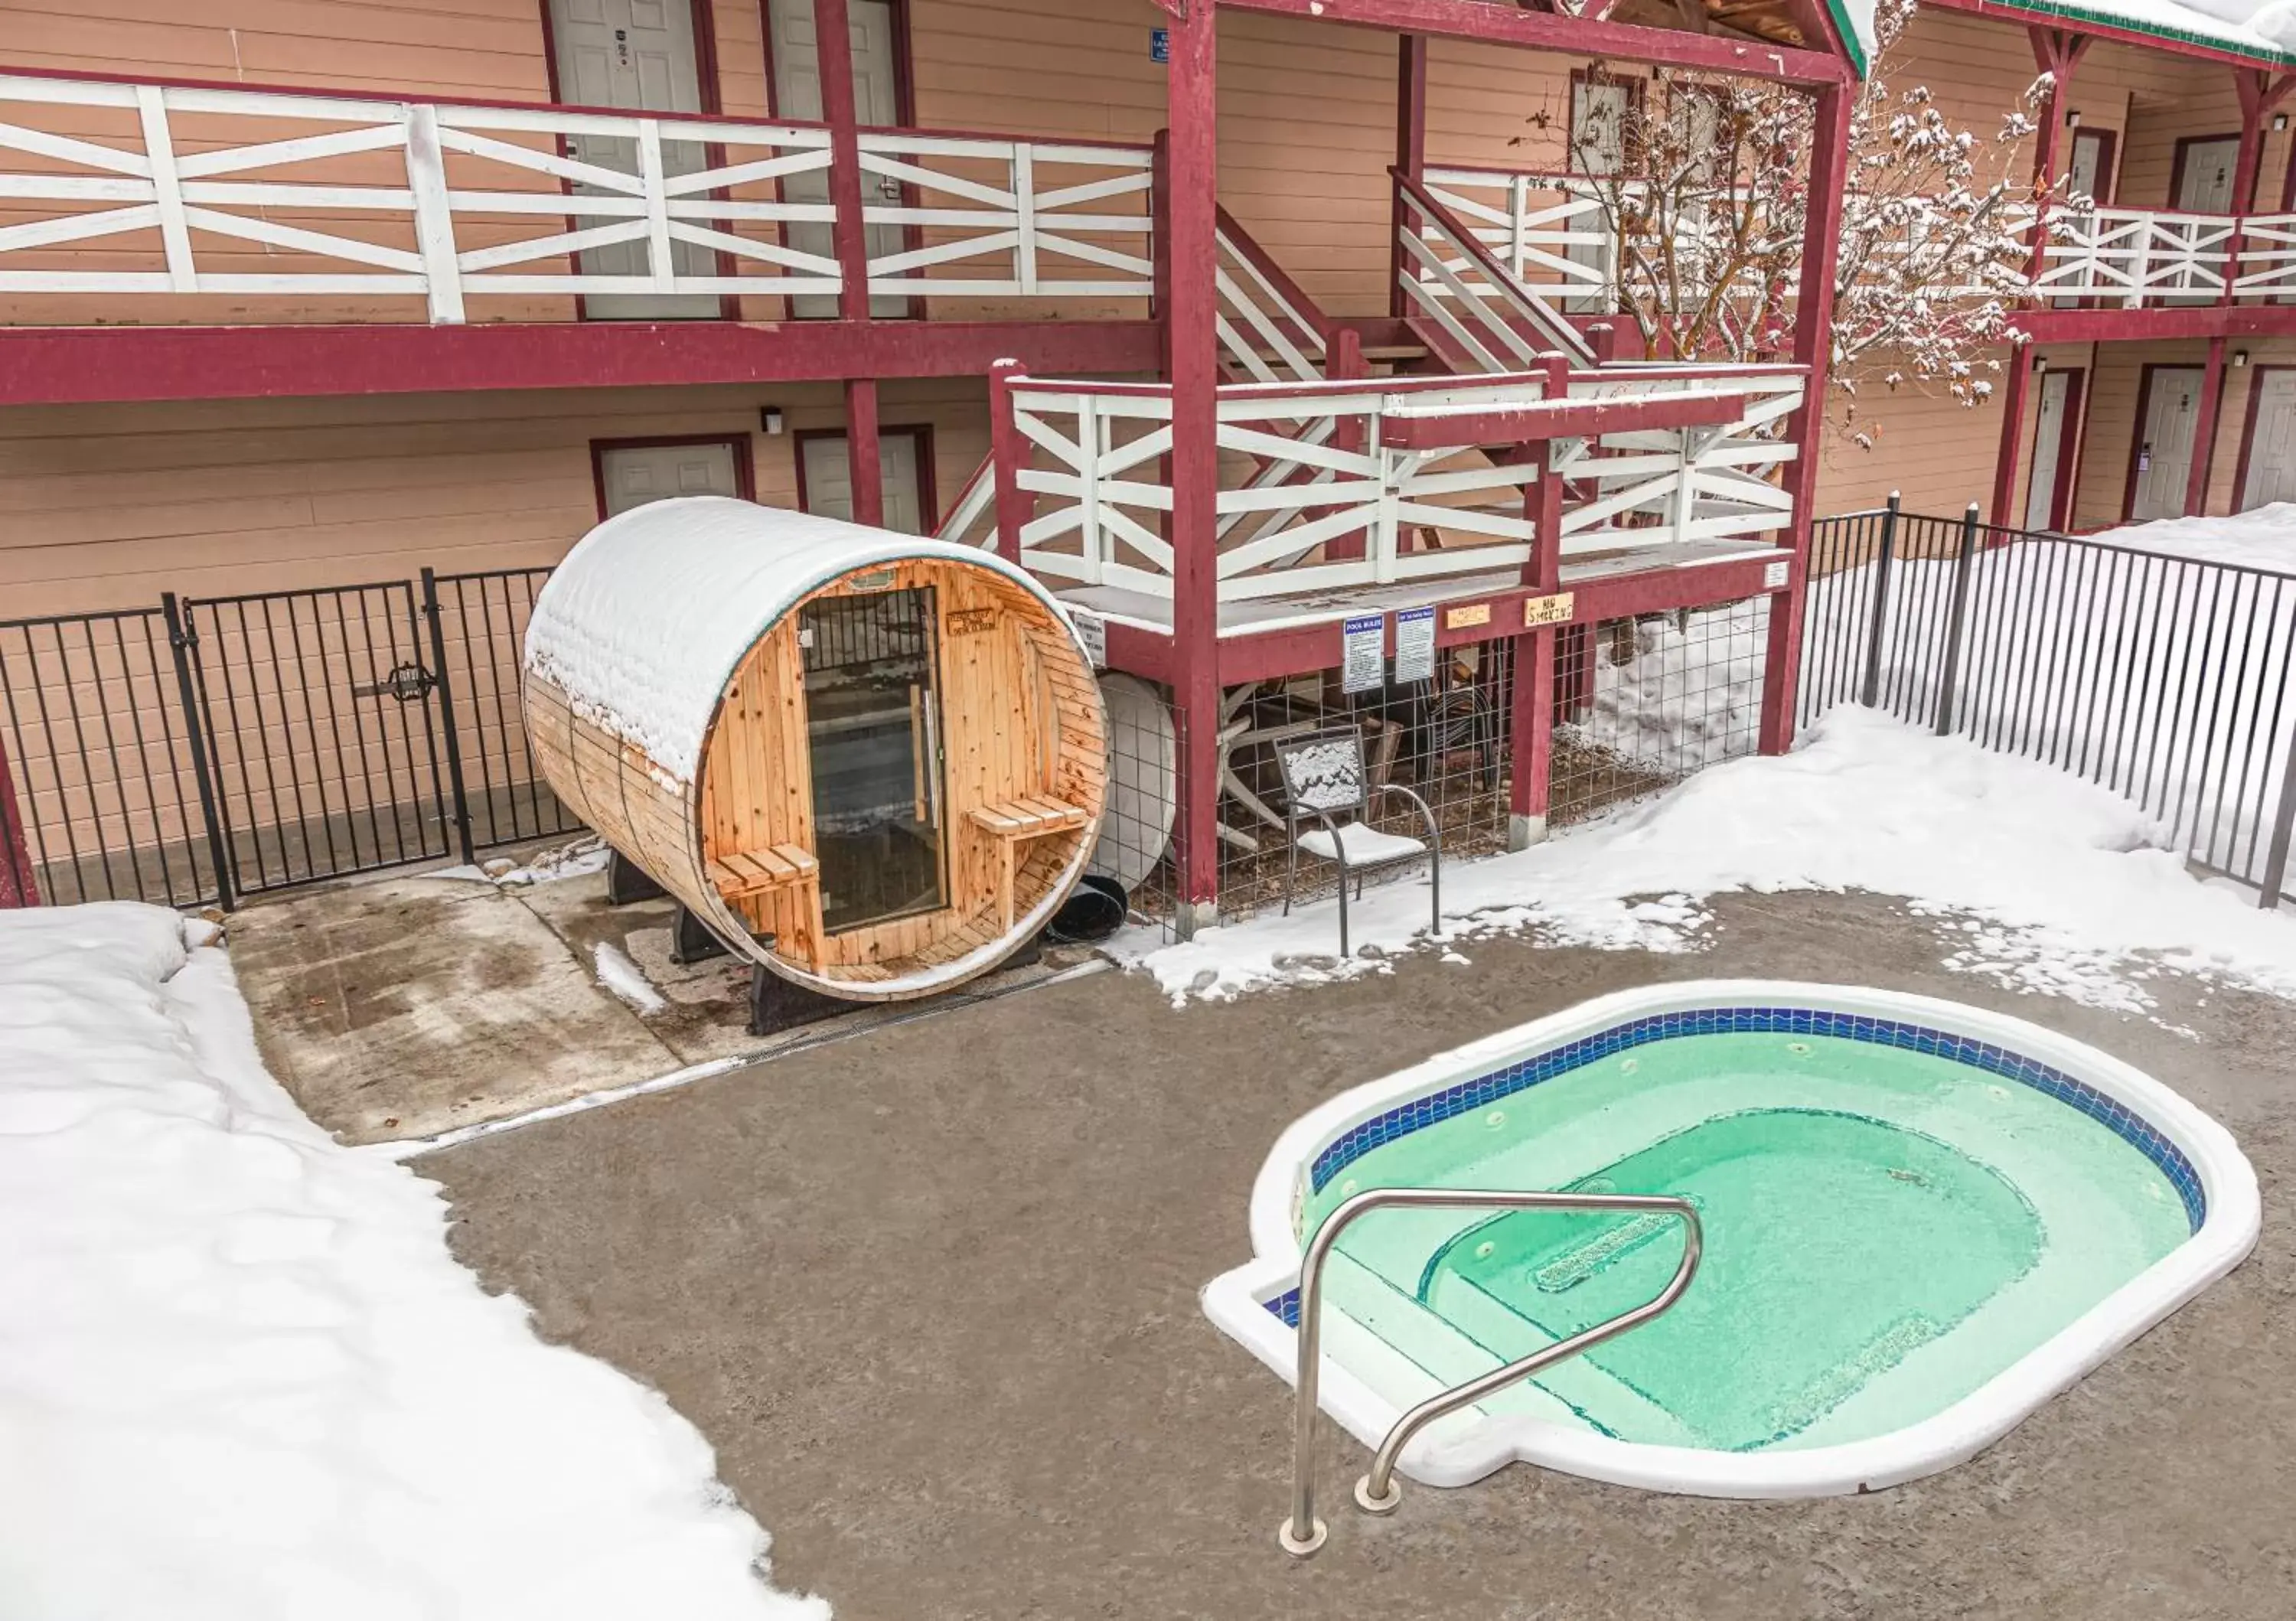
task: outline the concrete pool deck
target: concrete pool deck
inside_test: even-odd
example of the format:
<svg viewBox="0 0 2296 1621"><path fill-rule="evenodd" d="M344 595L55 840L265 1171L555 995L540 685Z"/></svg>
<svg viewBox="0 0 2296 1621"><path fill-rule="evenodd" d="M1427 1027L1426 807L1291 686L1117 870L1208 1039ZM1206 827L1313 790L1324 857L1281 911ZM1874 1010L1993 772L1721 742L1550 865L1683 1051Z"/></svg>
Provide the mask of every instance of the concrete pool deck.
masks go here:
<svg viewBox="0 0 2296 1621"><path fill-rule="evenodd" d="M773 1534L775 1581L826 1595L843 1621L976 1617L1601 1618L2287 1617L2296 1605L2296 1234L2281 1203L2296 1156L2296 1006L2167 975L2152 983L2161 1023L2010 992L1941 969L1935 927L1877 897L1796 894L1718 896L1710 950L1670 957L1480 942L1466 968L1414 957L1388 976L1176 1011L1141 977L1097 974L421 1158L455 1203L457 1250L489 1281L532 1302L541 1329L656 1383L718 1448L721 1475ZM1723 975L1850 980L1995 1006L2098 1044L2172 1085L2234 1132L2263 1183L2264 1236L2251 1260L1980 1457L1934 1478L1866 1497L1750 1504L1649 1494L1517 1467L1456 1492L1410 1488L1398 1514L1373 1520L1342 1501L1365 1453L1326 1426L1322 1477L1332 1540L1306 1565L1275 1548L1288 1493L1291 1388L1221 1337L1199 1309L1197 1290L1249 1253L1243 1205L1275 1133L1319 1099L1461 1042L1628 984Z"/></svg>

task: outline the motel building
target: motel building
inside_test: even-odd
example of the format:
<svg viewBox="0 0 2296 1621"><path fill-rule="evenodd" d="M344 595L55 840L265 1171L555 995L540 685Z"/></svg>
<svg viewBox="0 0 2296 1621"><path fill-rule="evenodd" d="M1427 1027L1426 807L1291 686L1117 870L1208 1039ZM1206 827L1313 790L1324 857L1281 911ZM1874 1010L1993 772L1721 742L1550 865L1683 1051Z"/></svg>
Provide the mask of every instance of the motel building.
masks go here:
<svg viewBox="0 0 2296 1621"><path fill-rule="evenodd" d="M1210 919L1271 846L1236 810L1256 782L1231 750L1287 693L1337 692L1353 634L1462 694L1417 781L1479 749L1459 842L1520 846L1554 823L1594 662L1639 621L1747 604L1760 700L1735 733L1746 749L1788 745L1812 523L1899 497L1905 510L2075 531L2296 498L2296 59L2240 24L2168 1L1928 0L1888 63L1892 84L1926 83L1953 123L1989 132L2051 71L2022 161L2089 201L2037 231L2016 349L1978 409L1910 387L1865 399L1857 446L1826 394L1835 226L1871 5L1803 0L441 0L379 8L338 0L0 0L0 880L24 898L205 901L566 831L518 732L518 637L541 578L601 519L660 496L713 493L998 549L1056 590L1106 668L1154 694L1150 864L1181 927ZM1791 335L1759 363L1643 355L1630 334L1578 127L1653 65L1781 83L1811 98L1819 135Z"/></svg>

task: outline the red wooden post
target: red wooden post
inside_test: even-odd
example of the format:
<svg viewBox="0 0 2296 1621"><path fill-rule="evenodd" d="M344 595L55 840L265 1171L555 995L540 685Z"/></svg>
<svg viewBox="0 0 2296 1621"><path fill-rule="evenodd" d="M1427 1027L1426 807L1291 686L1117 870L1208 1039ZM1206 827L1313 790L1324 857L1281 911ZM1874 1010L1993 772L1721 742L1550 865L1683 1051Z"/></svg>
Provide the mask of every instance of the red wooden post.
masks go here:
<svg viewBox="0 0 2296 1621"><path fill-rule="evenodd" d="M1007 359L996 362L989 377L994 491L996 535L994 549L999 556L1017 565L1021 558L1022 528L1035 512L1032 495L1019 487L1017 473L1030 462L1029 443L1017 427L1012 397L1013 380L1025 375L1019 362Z"/></svg>
<svg viewBox="0 0 2296 1621"><path fill-rule="evenodd" d="M1800 651L1803 589L1824 424L1850 110L1855 86L1834 83L1816 91L1810 189L1794 332L1794 362L1808 368L1803 403L1789 421L1789 438L1799 448L1784 481L1793 499L1786 586L1771 594L1759 746L1764 753L1784 753L1792 743Z"/></svg>
<svg viewBox="0 0 2296 1621"><path fill-rule="evenodd" d="M1508 848L1516 850L1544 839L1547 832L1558 627L1546 626L1513 638L1515 666L1510 722L1510 811ZM1521 583L1541 597L1559 592L1563 481L1554 470L1553 442L1539 440L1524 447L1536 459L1539 476L1525 491L1526 507L1535 527L1530 555L1522 570ZM1569 362L1557 356L1546 362L1545 398L1562 398L1568 393Z"/></svg>
<svg viewBox="0 0 2296 1621"><path fill-rule="evenodd" d="M2194 428L2194 441L2184 509L2185 516L2200 516L2204 512L2217 435L2217 422L2221 403L2226 357L2226 340L2221 335L2210 339L2202 386Z"/></svg>
<svg viewBox="0 0 2296 1621"><path fill-rule="evenodd" d="M1415 181L1423 179L1426 125L1427 41L1414 33L1398 36L1397 127L1395 167ZM1410 313L1402 283L1406 264L1401 236L1412 225L1412 216L1398 188L1393 195L1389 247L1390 265L1388 290L1390 316L1400 320Z"/></svg>
<svg viewBox="0 0 2296 1621"><path fill-rule="evenodd" d="M866 236L863 220L863 201L847 0L815 0L817 68L824 119L831 133L830 195L834 212L833 234L840 275L840 314L847 321L866 321L869 317Z"/></svg>
<svg viewBox="0 0 2296 1621"><path fill-rule="evenodd" d="M2021 462L2030 369L2030 358L2022 350L2013 348L2008 358L2008 372L2003 400L2003 420L1989 511L1990 522L1997 527L2018 527L2013 511L2017 474Z"/></svg>
<svg viewBox="0 0 2296 1621"><path fill-rule="evenodd" d="M13 789L5 746L0 743L0 909L29 907L38 904L24 823Z"/></svg>
<svg viewBox="0 0 2296 1621"><path fill-rule="evenodd" d="M855 522L879 528L884 522L877 383L873 379L857 378L845 381L845 397L849 463L852 495L852 516Z"/></svg>
<svg viewBox="0 0 2296 1621"><path fill-rule="evenodd" d="M1338 327L1330 335L1325 359L1325 375L1335 381L1353 381L1368 377L1368 367L1363 358L1360 332L1350 327ZM1341 418L1335 425L1331 442L1333 450L1359 454L1369 449L1366 418L1353 416ZM1365 555L1365 531L1358 529L1333 537L1325 544L1324 556L1329 561L1358 561Z"/></svg>
<svg viewBox="0 0 2296 1621"><path fill-rule="evenodd" d="M2063 127L2062 106L2074 70L2090 42L2086 37L2070 36L2054 29L2031 26L2028 34L2037 66L2052 76L2052 88L2043 100L2032 172L2037 204L2028 274L2029 283L2037 281L2046 269L2050 192L2058 180ZM2014 489L2021 461L2030 386L2030 369L2023 356L2013 351L2013 367L2004 401L2004 418L1989 512L1992 524L2015 528Z"/></svg>
<svg viewBox="0 0 2296 1621"><path fill-rule="evenodd" d="M1180 774L1184 882L1182 927L1188 931L1217 921L1218 798L1220 769L1217 503L1218 477L1215 414L1218 386L1216 0L1168 4L1167 254L1168 268L1166 325L1172 416L1170 542L1172 545L1175 698L1183 714L1184 749Z"/></svg>

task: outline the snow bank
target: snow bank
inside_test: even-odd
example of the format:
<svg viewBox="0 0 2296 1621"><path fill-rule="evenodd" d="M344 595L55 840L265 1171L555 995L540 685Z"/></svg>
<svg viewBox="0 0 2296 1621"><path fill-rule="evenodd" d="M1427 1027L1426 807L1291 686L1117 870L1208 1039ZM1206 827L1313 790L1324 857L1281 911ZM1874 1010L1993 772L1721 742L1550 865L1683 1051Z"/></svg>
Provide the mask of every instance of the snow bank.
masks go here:
<svg viewBox="0 0 2296 1621"><path fill-rule="evenodd" d="M515 1298L488 1296L448 1255L439 1190L381 1155L340 1147L304 1118L263 1069L223 952L186 945L182 921L154 907L106 904L0 915L0 1614L50 1621L166 1617L170 1621L404 1621L410 1617L820 1621L826 1606L775 1593L760 1581L766 1535L714 1478L711 1449L660 1395L589 1357L538 1341Z"/></svg>
<svg viewBox="0 0 2296 1621"><path fill-rule="evenodd" d="M1905 897L1955 937L1947 965L2097 1005L2135 1010L2151 1005L2141 982L2161 963L2296 996L2296 920L2259 912L2239 892L2194 880L2178 855L2152 847L2153 827L2127 800L2050 768L1926 733L1871 711L1844 707L1824 718L1793 755L1739 760L1707 770L1638 810L1521 853L1447 869L1443 884L1447 942L1481 933L1531 929L1559 943L1664 952L1696 949L1709 896L1730 890L1857 889ZM1409 880L1369 893L1349 913L1364 956L1336 963L1334 906L1331 901L1161 946L1144 929L1118 937L1113 954L1145 967L1177 1001L1383 970L1383 955L1412 947L1426 929L1426 889Z"/></svg>

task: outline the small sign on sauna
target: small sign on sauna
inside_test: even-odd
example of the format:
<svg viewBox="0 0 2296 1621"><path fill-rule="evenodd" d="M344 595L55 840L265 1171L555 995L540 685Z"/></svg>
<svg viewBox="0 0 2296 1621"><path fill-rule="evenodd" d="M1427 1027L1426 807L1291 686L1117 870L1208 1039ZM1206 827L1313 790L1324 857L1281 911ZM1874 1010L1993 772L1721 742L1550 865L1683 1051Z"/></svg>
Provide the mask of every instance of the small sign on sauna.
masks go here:
<svg viewBox="0 0 2296 1621"><path fill-rule="evenodd" d="M953 636L983 634L995 628L997 621L996 610L993 608L968 608L951 610L947 617L947 633Z"/></svg>
<svg viewBox="0 0 2296 1621"><path fill-rule="evenodd" d="M1546 596L1527 599L1523 603L1523 625L1526 628L1568 623L1573 616L1576 594L1568 591Z"/></svg>

